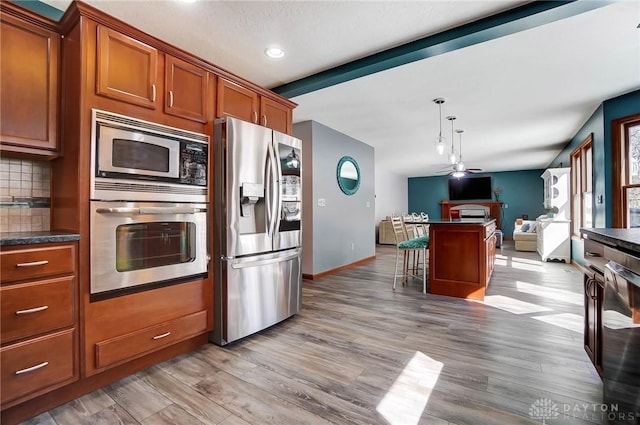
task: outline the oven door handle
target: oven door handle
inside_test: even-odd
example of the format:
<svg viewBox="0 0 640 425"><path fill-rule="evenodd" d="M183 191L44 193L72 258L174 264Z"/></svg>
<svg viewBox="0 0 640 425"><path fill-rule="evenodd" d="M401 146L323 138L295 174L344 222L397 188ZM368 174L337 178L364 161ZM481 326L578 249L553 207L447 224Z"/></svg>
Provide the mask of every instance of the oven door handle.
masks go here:
<svg viewBox="0 0 640 425"><path fill-rule="evenodd" d="M97 213L106 214L130 214L139 213L140 208L128 207L112 207L110 208L97 208L96 211Z"/></svg>
<svg viewBox="0 0 640 425"><path fill-rule="evenodd" d="M103 214L147 214L151 215L172 214L193 214L201 212L206 212L207 209L190 207L143 207L139 208L131 207L114 207L112 208L97 208L95 212Z"/></svg>

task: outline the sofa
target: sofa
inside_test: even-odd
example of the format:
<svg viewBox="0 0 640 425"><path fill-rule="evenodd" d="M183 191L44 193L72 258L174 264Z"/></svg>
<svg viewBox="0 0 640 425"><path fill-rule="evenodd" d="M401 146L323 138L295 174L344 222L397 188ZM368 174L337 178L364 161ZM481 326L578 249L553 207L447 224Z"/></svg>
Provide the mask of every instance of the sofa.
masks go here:
<svg viewBox="0 0 640 425"><path fill-rule="evenodd" d="M515 223L513 236L516 251L530 251L534 252L537 251L537 222L532 220L524 220L518 219Z"/></svg>
<svg viewBox="0 0 640 425"><path fill-rule="evenodd" d="M384 220L380 221L378 229L378 244L386 244L395 245L396 243L393 226L389 216Z"/></svg>

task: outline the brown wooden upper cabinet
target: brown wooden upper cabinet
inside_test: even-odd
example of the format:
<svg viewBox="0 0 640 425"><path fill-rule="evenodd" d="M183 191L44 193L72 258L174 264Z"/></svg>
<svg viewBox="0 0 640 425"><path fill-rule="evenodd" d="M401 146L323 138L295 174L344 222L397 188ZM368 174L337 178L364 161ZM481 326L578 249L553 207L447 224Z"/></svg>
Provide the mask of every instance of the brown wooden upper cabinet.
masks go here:
<svg viewBox="0 0 640 425"><path fill-rule="evenodd" d="M109 28L98 25L97 54L98 60L96 82L96 90L97 94L132 104L156 110L158 59L158 51L154 48Z"/></svg>
<svg viewBox="0 0 640 425"><path fill-rule="evenodd" d="M207 71L194 65L174 57L166 55L166 66L165 81L166 89L165 104L164 108L166 113L180 117L206 123L207 117L207 90L210 76Z"/></svg>
<svg viewBox="0 0 640 425"><path fill-rule="evenodd" d="M0 117L0 142L3 151L34 155L46 158L55 158L58 154L58 110L60 37L56 32L16 18L7 14L3 10L1 15L0 32L0 48L2 55L0 62L0 102L2 106Z"/></svg>
<svg viewBox="0 0 640 425"><path fill-rule="evenodd" d="M269 98L262 96L251 90L223 78L219 78L217 89L217 104L216 117L230 116L268 127L286 134L291 134L292 120L292 112L290 108L279 103Z"/></svg>
<svg viewBox="0 0 640 425"><path fill-rule="evenodd" d="M290 135L292 131L292 110L289 108L266 97L260 97L261 124L265 126Z"/></svg>

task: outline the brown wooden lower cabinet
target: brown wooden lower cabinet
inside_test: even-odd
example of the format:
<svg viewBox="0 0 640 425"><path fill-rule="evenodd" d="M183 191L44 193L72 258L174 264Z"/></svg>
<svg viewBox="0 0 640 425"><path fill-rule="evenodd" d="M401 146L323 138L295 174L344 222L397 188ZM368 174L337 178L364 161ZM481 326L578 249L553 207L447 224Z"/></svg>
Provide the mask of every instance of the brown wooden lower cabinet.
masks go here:
<svg viewBox="0 0 640 425"><path fill-rule="evenodd" d="M164 347L206 331L207 325L207 311L201 311L196 313L125 335L97 343L95 347L96 367L102 368L126 361Z"/></svg>
<svg viewBox="0 0 640 425"><path fill-rule="evenodd" d="M487 286L494 268L496 240L495 232L496 226L494 219L484 222L444 221L430 221L429 272L429 293L471 299L483 300Z"/></svg>
<svg viewBox="0 0 640 425"><path fill-rule="evenodd" d="M31 397L53 389L74 379L74 358L73 354L75 329L69 329L5 347L0 348L0 360L2 364L2 384L1 401L3 405L11 402L18 401L26 396Z"/></svg>
<svg viewBox="0 0 640 425"><path fill-rule="evenodd" d="M0 255L0 305L0 368L1 372L0 389L0 405L3 410L76 381L80 378L78 349L77 304L77 242L4 246Z"/></svg>
<svg viewBox="0 0 640 425"><path fill-rule="evenodd" d="M602 304L604 296L604 276L596 270L591 269L587 274L584 274L584 347L587 354L591 360L598 374L602 377L603 373L602 344Z"/></svg>

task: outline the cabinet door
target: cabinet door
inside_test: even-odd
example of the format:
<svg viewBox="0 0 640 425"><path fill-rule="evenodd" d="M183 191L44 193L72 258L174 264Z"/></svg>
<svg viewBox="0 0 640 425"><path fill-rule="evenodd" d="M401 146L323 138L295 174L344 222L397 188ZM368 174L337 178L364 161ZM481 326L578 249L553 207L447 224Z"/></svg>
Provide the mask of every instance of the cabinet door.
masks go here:
<svg viewBox="0 0 640 425"><path fill-rule="evenodd" d="M260 97L260 124L280 132L287 134L291 134L292 130L292 113L291 109L275 101L265 97Z"/></svg>
<svg viewBox="0 0 640 425"><path fill-rule="evenodd" d="M33 148L41 150L43 155L55 156L57 148L57 135L59 55L60 38L58 34L3 14L0 29L2 58L0 62L0 102L2 109L0 116L0 140L3 145L3 150L34 153Z"/></svg>
<svg viewBox="0 0 640 425"><path fill-rule="evenodd" d="M165 112L172 115L204 123L206 122L207 91L209 75L207 71L203 69L191 64L170 56L166 56L166 72L165 76L166 80Z"/></svg>
<svg viewBox="0 0 640 425"><path fill-rule="evenodd" d="M594 273L584 274L584 347L596 370L602 376L603 371L602 350L602 302L604 294L604 289L602 280L603 278Z"/></svg>
<svg viewBox="0 0 640 425"><path fill-rule="evenodd" d="M158 53L156 49L152 47L103 26L98 26L98 32L97 49L98 61L96 81L96 90L97 94L118 100L152 109L155 109L157 92L157 73Z"/></svg>
<svg viewBox="0 0 640 425"><path fill-rule="evenodd" d="M248 89L223 78L219 78L217 90L217 107L216 116L221 117L228 116L233 117L254 123L258 123L258 94Z"/></svg>

